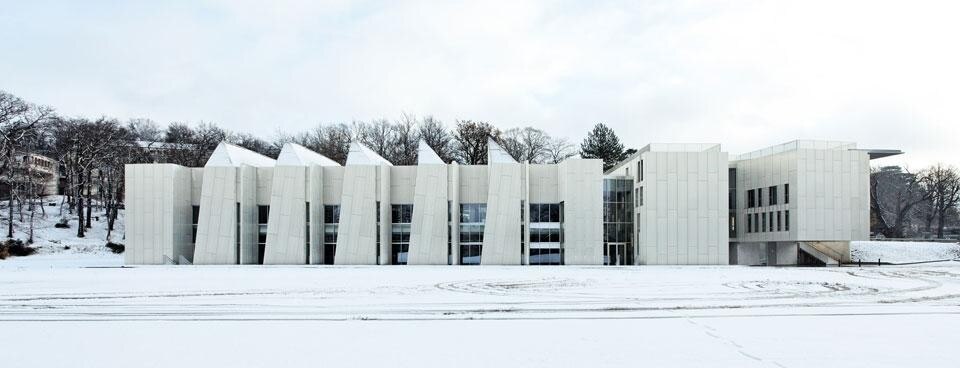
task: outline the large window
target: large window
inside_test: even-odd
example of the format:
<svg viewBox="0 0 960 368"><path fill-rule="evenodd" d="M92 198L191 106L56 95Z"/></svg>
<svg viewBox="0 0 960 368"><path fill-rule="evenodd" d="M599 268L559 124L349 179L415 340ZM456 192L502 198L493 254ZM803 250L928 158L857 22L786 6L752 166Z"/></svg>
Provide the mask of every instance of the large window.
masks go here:
<svg viewBox="0 0 960 368"><path fill-rule="evenodd" d="M192 243L196 243L198 224L200 208L199 206L192 206Z"/></svg>
<svg viewBox="0 0 960 368"><path fill-rule="evenodd" d="M558 203L532 203L530 207L530 252L529 265L560 265L562 262L562 204Z"/></svg>
<svg viewBox="0 0 960 368"><path fill-rule="evenodd" d="M268 222L270 207L268 206L258 206L258 263L262 265L264 261L265 247L266 242L268 227Z"/></svg>
<svg viewBox="0 0 960 368"><path fill-rule="evenodd" d="M467 265L476 265L480 264L481 255L486 213L486 204L460 204L460 264Z"/></svg>
<svg viewBox="0 0 960 368"><path fill-rule="evenodd" d="M322 262L324 264L334 264L338 231L338 227L340 215L340 205L324 205L324 232Z"/></svg>
<svg viewBox="0 0 960 368"><path fill-rule="evenodd" d="M603 184L604 212L604 264L613 265L633 264L633 244L632 240L633 228L633 181L628 179L605 179Z"/></svg>
<svg viewBox="0 0 960 368"><path fill-rule="evenodd" d="M392 204L391 209L391 264L400 265L406 265L409 248L413 204Z"/></svg>

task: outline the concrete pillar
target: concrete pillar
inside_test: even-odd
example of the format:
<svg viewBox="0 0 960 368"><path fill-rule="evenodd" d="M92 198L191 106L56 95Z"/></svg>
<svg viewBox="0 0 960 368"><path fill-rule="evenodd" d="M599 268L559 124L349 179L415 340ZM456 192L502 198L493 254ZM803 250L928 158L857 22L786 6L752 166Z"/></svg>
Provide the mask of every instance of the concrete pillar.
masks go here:
<svg viewBox="0 0 960 368"><path fill-rule="evenodd" d="M450 204L451 259L450 265L458 265L460 260L460 246L459 241L460 233L459 229L460 219L460 207L459 165L454 161L450 166L449 174L450 180L449 196Z"/></svg>
<svg viewBox="0 0 960 368"><path fill-rule="evenodd" d="M380 173L379 177L380 205L378 209L380 216L380 238L379 261L379 265L387 265L391 264L391 210L390 187L390 170L391 166L385 165L380 165L379 168Z"/></svg>

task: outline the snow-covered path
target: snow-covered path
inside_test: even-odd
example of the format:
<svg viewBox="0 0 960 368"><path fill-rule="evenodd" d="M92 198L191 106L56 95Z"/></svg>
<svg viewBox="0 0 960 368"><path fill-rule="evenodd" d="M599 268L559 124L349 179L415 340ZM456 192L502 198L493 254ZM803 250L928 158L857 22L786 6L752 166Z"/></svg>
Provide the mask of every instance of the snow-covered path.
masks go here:
<svg viewBox="0 0 960 368"><path fill-rule="evenodd" d="M370 366L571 366L818 366L957 366L952 347L960 324L960 263L906 267L822 268L696 267L260 267L183 267L71 268L0 267L0 337L24 354L14 356L15 366L195 366L206 365L261 366L279 362L294 365Z"/></svg>

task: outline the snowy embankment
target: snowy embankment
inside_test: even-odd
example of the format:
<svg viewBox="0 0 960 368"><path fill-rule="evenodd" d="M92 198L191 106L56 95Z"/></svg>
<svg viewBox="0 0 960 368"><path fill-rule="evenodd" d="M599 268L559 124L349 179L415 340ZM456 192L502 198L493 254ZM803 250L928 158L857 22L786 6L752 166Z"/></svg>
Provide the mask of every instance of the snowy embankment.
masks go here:
<svg viewBox="0 0 960 368"><path fill-rule="evenodd" d="M861 261L866 262L877 262L878 258L881 262L890 263L905 263L960 259L960 243L912 242L886 241L853 241L850 246L851 258L853 262Z"/></svg>
<svg viewBox="0 0 960 368"><path fill-rule="evenodd" d="M44 206L35 208L33 222L33 243L29 245L37 250L37 254L27 257L13 257L0 261L0 265L11 262L27 264L42 263L46 260L54 265L70 265L73 258L75 265L98 265L104 262L110 263L119 258L105 246L107 242L107 222L103 209L93 208L92 215L91 228L87 229L84 237L77 237L78 218L76 214L71 214L65 205L61 210L63 196L48 196L42 202ZM29 213L25 207L22 221L17 209L14 210L14 238L26 242L30 236L30 222ZM110 237L114 242L123 243L122 239L124 226L122 209ZM3 235L6 235L7 219L7 204L3 201L0 205L0 224L2 224ZM59 228L55 226L62 218L67 220L68 228Z"/></svg>

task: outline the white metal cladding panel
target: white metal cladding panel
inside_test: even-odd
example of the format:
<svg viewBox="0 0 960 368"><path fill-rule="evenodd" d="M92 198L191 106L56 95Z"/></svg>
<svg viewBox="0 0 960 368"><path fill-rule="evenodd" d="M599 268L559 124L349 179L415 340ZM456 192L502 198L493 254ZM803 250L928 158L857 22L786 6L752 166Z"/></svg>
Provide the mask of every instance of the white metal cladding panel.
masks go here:
<svg viewBox="0 0 960 368"><path fill-rule="evenodd" d="M645 165L642 185L644 204L638 209L639 221L635 225L639 230L637 245L638 264L727 264L728 254L726 226L727 190L727 154L718 150L709 150L701 152L647 152L642 155Z"/></svg>
<svg viewBox="0 0 960 368"><path fill-rule="evenodd" d="M255 166L243 165L239 169L240 173L239 178L239 191L241 211L240 222L241 239L240 260L240 264L258 264L258 246L257 242L258 234L257 224L258 208L257 204L258 170Z"/></svg>
<svg viewBox="0 0 960 368"><path fill-rule="evenodd" d="M288 265L305 264L307 260L306 247L306 205L307 201L306 190L306 166L276 166L273 171L273 186L270 203L271 207L269 212L267 236L264 255L264 264L284 264Z"/></svg>
<svg viewBox="0 0 960 368"><path fill-rule="evenodd" d="M310 204L309 210L310 214L310 257L309 264L319 264L321 259L323 239L323 209L324 205L323 196L323 173L322 166L316 165L309 165L307 173L308 177L307 184L307 199Z"/></svg>
<svg viewBox="0 0 960 368"><path fill-rule="evenodd" d="M237 264L236 232L237 174L237 167L207 167L204 171L197 236L194 259L194 264Z"/></svg>
<svg viewBox="0 0 960 368"><path fill-rule="evenodd" d="M342 196L340 200L340 222L334 263L350 265L375 265L377 260L376 237L376 201L378 188L376 181L378 166L367 165L343 166L343 185Z"/></svg>
<svg viewBox="0 0 960 368"><path fill-rule="evenodd" d="M390 191L389 195L390 199L389 203L398 204L409 204L414 203L415 189L418 178L418 168L425 165L418 166L388 166L390 173L389 187Z"/></svg>
<svg viewBox="0 0 960 368"><path fill-rule="evenodd" d="M390 184L392 176L392 166L384 165L380 165L377 169L377 177L376 181L377 189L377 198L380 207L375 210L381 214L380 221L383 225L379 227L380 241L377 263L382 265L391 264L392 239L391 226L385 225L390 223L391 205L391 189Z"/></svg>
<svg viewBox="0 0 960 368"><path fill-rule="evenodd" d="M124 257L126 264L163 264L167 258L175 261L184 250L184 240L189 241L190 233L189 224L184 228L182 218L185 212L189 217L189 171L185 168L170 164L160 165L125 165L125 183L127 198L127 215L126 242L128 247Z"/></svg>
<svg viewBox="0 0 960 368"><path fill-rule="evenodd" d="M256 167L256 204L259 205L269 205L272 198L272 184L274 176L273 171L275 167Z"/></svg>
<svg viewBox="0 0 960 368"><path fill-rule="evenodd" d="M190 168L191 180L190 189L191 187L190 199L191 197L191 205L199 206L202 190L203 168Z"/></svg>
<svg viewBox="0 0 960 368"><path fill-rule="evenodd" d="M520 265L522 256L521 249L521 223L520 218L522 193L521 178L523 170L523 164L507 163L494 163L489 165L489 189L487 199L487 209L483 243L481 253L481 264L488 265Z"/></svg>
<svg viewBox="0 0 960 368"><path fill-rule="evenodd" d="M560 203L559 178L559 165L531 164L529 166L529 203Z"/></svg>
<svg viewBox="0 0 960 368"><path fill-rule="evenodd" d="M565 257L564 262L568 265L598 265L603 263L603 170L602 161L591 159L569 159L559 164L559 176L560 200L564 203L563 244Z"/></svg>
<svg viewBox="0 0 960 368"><path fill-rule="evenodd" d="M343 184L345 167L335 166L321 166L323 183L321 190L322 189L323 202L328 205L335 205L340 204L343 191Z"/></svg>
<svg viewBox="0 0 960 368"><path fill-rule="evenodd" d="M447 187L447 166L439 164L420 164L416 173L416 179L411 228L408 264L447 265L447 202L448 198Z"/></svg>
<svg viewBox="0 0 960 368"><path fill-rule="evenodd" d="M784 217L785 211L790 211L791 222L795 222L797 213L796 204L799 200L798 191L799 187L796 182L796 176L797 158L796 151L788 151L736 162L737 176L737 201L736 205L737 241L765 242L774 241L788 241L796 238L797 228L791 225L789 231L785 230L786 226L780 231L747 232L748 216L763 214L768 215L772 212L775 217L778 211ZM747 209L747 191L758 189L763 189L762 206ZM778 196L778 205L769 205L770 186L777 186ZM790 203L786 203L786 194L784 184L789 184Z"/></svg>
<svg viewBox="0 0 960 368"><path fill-rule="evenodd" d="M489 185L488 170L489 166L467 165L459 165L459 186L460 203L484 203L488 202Z"/></svg>
<svg viewBox="0 0 960 368"><path fill-rule="evenodd" d="M800 183L798 190L798 213L796 217L798 231L797 240L804 241L839 241L862 240L868 238L869 228L869 159L866 153L861 151L833 150L799 150L798 169L797 175Z"/></svg>

